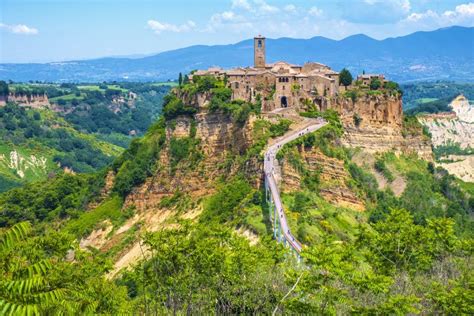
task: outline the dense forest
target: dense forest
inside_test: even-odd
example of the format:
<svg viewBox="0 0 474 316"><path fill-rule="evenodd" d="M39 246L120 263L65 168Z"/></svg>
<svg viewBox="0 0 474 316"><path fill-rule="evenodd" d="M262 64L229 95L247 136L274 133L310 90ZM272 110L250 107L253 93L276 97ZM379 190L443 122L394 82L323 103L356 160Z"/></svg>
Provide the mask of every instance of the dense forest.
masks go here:
<svg viewBox="0 0 474 316"><path fill-rule="evenodd" d="M282 194L294 230L306 245L299 258L273 239L264 190L253 178L259 176L246 171L250 161L262 162L262 151L269 140L286 132L291 122L287 120L271 123L259 117L260 104L232 100L222 81L204 77L178 87L188 95L204 92L211 93L210 105L206 110L231 120L237 127L253 123L253 143L242 152L230 153L222 165L222 175L216 183L214 193L200 201L192 201L185 193L177 191L171 196L161 199L159 207L181 215L197 203L202 211L196 218L175 218L166 228L151 232L136 234L145 223L139 222L122 234L121 241L104 251L80 248L77 243L105 221L111 222L115 230L136 214L135 208L126 206L128 194L149 177L157 174L174 176L177 170L185 174L206 161L196 135L194 116L198 110L171 93L165 98L162 117L153 123L143 137L134 139L128 148L103 171L90 174L58 174L46 181L11 190L0 195L0 303L0 312L6 314L308 314L325 315L348 314L381 315L430 314L469 315L474 313L473 269L472 264L473 236L474 188L447 174L444 170L414 156L396 156L391 153L377 156L373 167L390 181L403 176L407 187L398 197L389 188L380 190L372 173L354 162L357 152L341 146L342 125L335 111L320 113L311 109L301 114L307 117L324 117L330 124L285 146L277 157L297 166L302 179L298 192ZM325 156L339 161L349 176L346 184L363 201L366 208L364 212L337 207L324 201L320 191L333 183L324 181L318 171L311 171L300 157L302 151L318 150ZM113 260L124 247L138 241L143 256L132 268L112 278ZM167 132L182 115L190 119L191 128L187 137L168 139ZM115 174L107 198L102 196L108 173ZM242 227L258 236L255 242L238 233ZM421 129L408 120L406 130ZM163 152L169 160L169 166L163 166L161 161Z"/></svg>
<svg viewBox="0 0 474 316"><path fill-rule="evenodd" d="M463 94L468 100L474 100L474 84L470 83L460 83L439 81L441 82L430 82L410 83L402 84L401 88L403 92L403 108L413 114L422 112L431 113L435 113L444 111L448 111L448 105L454 98L461 94Z"/></svg>
<svg viewBox="0 0 474 316"><path fill-rule="evenodd" d="M67 168L74 172L93 172L105 167L128 146L133 138L142 135L161 112L164 95L169 91L169 87L161 84L140 83L63 84L29 83L31 84L8 83L1 81L0 86L1 94L5 96L10 93L18 97L27 96L48 95L50 105L37 107L26 107L20 103L8 102L4 107L0 107L0 153L4 158L0 159L0 192L27 182L43 179L50 173L57 172L60 168Z"/></svg>

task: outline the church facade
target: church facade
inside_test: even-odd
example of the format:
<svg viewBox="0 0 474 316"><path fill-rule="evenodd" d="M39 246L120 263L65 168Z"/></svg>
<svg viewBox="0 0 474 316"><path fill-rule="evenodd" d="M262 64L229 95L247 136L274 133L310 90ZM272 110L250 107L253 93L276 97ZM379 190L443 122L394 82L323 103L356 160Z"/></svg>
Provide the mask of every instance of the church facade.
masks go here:
<svg viewBox="0 0 474 316"><path fill-rule="evenodd" d="M226 70L220 68L214 67L207 70L198 70L192 76L212 75L221 78L226 78L227 86L233 90L232 98L245 100L253 102L260 98L262 105L262 110L267 111L271 111L275 109L289 107L295 107L304 102L311 102L315 104L321 104L321 97L331 97L337 94L339 87L339 74L326 65L314 62L309 62L302 65L296 65L281 61L270 64L266 64L266 56L265 51L266 45L265 38L261 36L254 37L254 67L237 68Z"/></svg>

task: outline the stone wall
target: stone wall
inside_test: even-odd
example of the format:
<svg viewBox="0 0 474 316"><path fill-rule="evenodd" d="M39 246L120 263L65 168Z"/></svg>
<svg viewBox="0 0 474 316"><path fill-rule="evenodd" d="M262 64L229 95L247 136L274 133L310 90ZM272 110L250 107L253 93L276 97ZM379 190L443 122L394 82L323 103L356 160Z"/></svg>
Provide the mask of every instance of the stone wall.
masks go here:
<svg viewBox="0 0 474 316"><path fill-rule="evenodd" d="M4 96L0 96L0 106L4 106L8 102L12 102L16 103L21 106L26 106L34 108L42 108L50 105L49 100L46 94L34 94L30 95L9 93L8 97Z"/></svg>

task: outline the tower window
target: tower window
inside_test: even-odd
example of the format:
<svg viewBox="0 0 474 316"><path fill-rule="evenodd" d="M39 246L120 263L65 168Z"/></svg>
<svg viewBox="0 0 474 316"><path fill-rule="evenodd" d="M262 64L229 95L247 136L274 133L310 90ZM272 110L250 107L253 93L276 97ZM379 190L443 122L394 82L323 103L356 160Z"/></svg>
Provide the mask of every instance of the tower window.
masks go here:
<svg viewBox="0 0 474 316"><path fill-rule="evenodd" d="M258 47L261 48L262 46L262 41L260 40L258 40Z"/></svg>

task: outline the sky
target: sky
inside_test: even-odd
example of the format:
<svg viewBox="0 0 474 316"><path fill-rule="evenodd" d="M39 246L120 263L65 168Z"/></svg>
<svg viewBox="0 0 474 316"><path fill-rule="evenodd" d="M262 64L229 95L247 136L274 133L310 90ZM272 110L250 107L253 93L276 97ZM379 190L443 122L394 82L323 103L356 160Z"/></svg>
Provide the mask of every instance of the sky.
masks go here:
<svg viewBox="0 0 474 316"><path fill-rule="evenodd" d="M0 0L0 63L48 62L97 58L109 56L132 56L151 54L192 45L204 44L209 45L235 43L259 34L272 38L286 37L307 38L318 36L341 39L350 35L362 33L377 39L407 35L416 31L428 31L453 25L474 26L474 3L466 0L234 0L38 0Z"/></svg>

